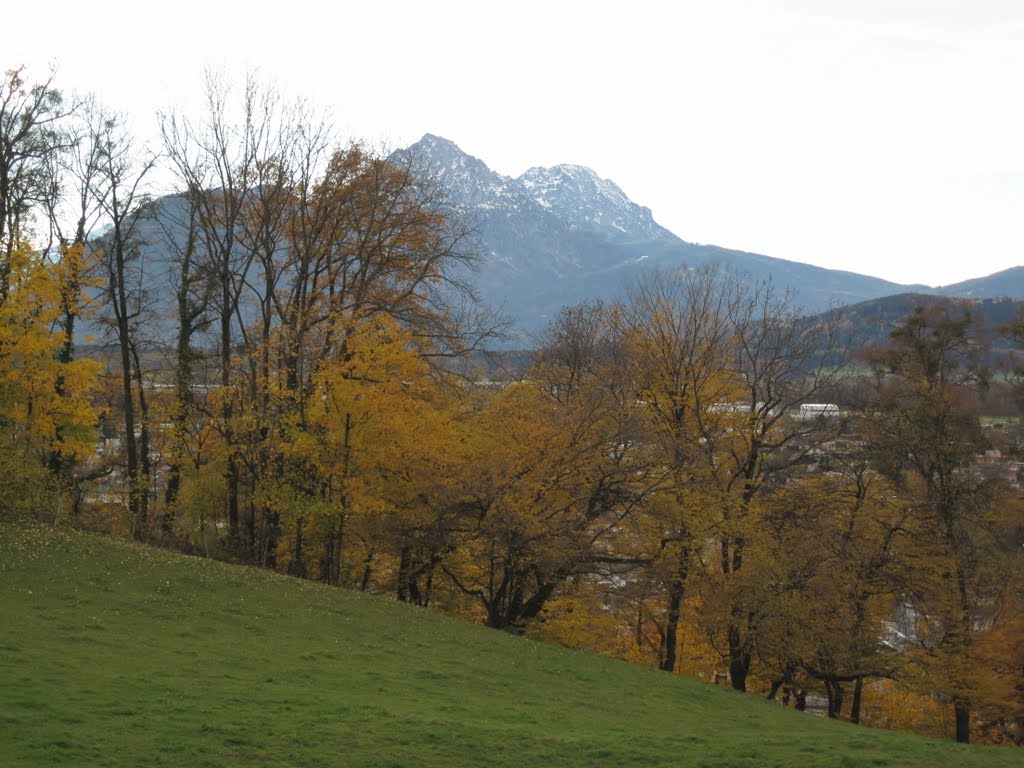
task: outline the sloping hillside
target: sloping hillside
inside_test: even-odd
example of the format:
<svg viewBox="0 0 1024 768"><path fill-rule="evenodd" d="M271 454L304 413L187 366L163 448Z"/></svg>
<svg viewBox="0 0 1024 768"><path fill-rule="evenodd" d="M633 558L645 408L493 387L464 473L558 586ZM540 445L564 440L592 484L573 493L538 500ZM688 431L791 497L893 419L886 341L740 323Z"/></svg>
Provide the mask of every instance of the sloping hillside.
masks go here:
<svg viewBox="0 0 1024 768"><path fill-rule="evenodd" d="M1019 299L1002 298L992 299L969 299L914 293L904 293L842 307L805 319L807 323L833 322L838 319L840 345L831 355L834 362L840 363L873 347L883 347L891 343L891 332L905 322L917 307L942 307L953 317L970 316L973 321L973 332L977 341L987 349L986 364L999 367L1007 358L1019 357L1016 344L1007 335L1007 328L1016 322L1024 302Z"/></svg>
<svg viewBox="0 0 1024 768"><path fill-rule="evenodd" d="M945 295L972 298L999 297L1019 297L1024 296L1024 267L1017 266L986 276L967 280L937 289L941 293Z"/></svg>
<svg viewBox="0 0 1024 768"><path fill-rule="evenodd" d="M527 641L370 596L349 593L258 571L31 525L0 522L0 742L4 766L224 766L766 766L1001 766L1021 763L1019 751L962 746L830 722L749 697L636 666Z"/></svg>

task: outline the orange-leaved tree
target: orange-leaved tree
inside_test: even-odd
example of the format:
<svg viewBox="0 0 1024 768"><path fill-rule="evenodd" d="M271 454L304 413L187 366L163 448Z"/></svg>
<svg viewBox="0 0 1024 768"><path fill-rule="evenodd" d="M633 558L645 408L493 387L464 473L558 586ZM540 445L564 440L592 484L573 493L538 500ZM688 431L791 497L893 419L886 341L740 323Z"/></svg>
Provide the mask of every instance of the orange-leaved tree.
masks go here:
<svg viewBox="0 0 1024 768"><path fill-rule="evenodd" d="M975 458L986 446L978 412L986 377L970 311L919 307L893 332L891 344L874 357L880 387L868 414L868 426L879 469L887 473L901 493L901 500L919 521L916 546L921 554L913 586L906 596L914 605L917 620L914 630L923 683L952 704L956 741L971 740L971 714L979 695L978 678L980 659L976 640L990 624L1006 583L1008 542L1013 530L1006 524L1003 485L980 470Z"/></svg>

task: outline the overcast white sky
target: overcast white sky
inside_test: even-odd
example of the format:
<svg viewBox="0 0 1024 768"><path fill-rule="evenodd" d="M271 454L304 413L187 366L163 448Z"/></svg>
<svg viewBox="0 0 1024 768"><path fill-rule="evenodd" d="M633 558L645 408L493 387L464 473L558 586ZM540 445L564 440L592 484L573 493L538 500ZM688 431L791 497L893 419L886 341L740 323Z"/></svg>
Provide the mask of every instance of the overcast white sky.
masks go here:
<svg viewBox="0 0 1024 768"><path fill-rule="evenodd" d="M657 220L686 240L719 245L902 281L942 285L1024 263L1024 0L637 0L610 2L405 0L246 2L178 0L166 3L57 1L6 7L2 68L26 64L42 77L49 61L59 64L58 86L95 93L111 108L133 114L138 133L154 135L157 110L198 107L204 67L226 67L240 78L249 66L289 94L302 95L330 108L345 135L403 147L429 132L449 138L499 172L516 176L534 164L580 163L617 182L632 199L651 208Z"/></svg>

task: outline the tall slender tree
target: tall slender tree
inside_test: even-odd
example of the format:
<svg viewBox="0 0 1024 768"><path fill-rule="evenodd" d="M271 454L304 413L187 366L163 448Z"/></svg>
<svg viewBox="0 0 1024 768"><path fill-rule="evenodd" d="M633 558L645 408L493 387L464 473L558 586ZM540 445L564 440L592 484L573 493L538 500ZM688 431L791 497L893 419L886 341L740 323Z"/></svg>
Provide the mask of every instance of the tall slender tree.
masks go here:
<svg viewBox="0 0 1024 768"><path fill-rule="evenodd" d="M110 227L99 246L107 308L117 349L121 389L121 408L124 421L124 445L128 509L134 538L143 539L149 536L149 504L152 469L150 459L151 428L147 386L140 348L144 342L141 336L148 300L144 262L140 249L139 233L142 209L146 201L143 186L155 160L144 156L137 150L120 117L101 114L88 140L95 143L98 170L95 176L95 196Z"/></svg>
<svg viewBox="0 0 1024 768"><path fill-rule="evenodd" d="M977 469L975 456L984 450L985 442L979 419L979 403L986 381L981 345L969 310L919 307L892 333L892 343L874 356L880 389L868 417L879 466L905 494L905 501L922 522L921 545L925 553L916 589L917 638L933 684L953 705L956 741L970 741L974 670L977 663L976 637L998 595L992 589L1001 582L992 572L993 539L999 538L996 520L998 484Z"/></svg>

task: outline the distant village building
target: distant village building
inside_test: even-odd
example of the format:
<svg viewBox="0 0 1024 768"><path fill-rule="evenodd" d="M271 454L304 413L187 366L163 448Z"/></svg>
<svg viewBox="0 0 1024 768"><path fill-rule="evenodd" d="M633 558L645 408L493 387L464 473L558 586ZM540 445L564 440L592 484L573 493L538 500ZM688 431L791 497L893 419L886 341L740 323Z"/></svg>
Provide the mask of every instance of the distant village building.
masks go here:
<svg viewBox="0 0 1024 768"><path fill-rule="evenodd" d="M834 416L839 414L839 405L828 403L806 403L799 406L799 418L808 419L819 417L827 417Z"/></svg>

